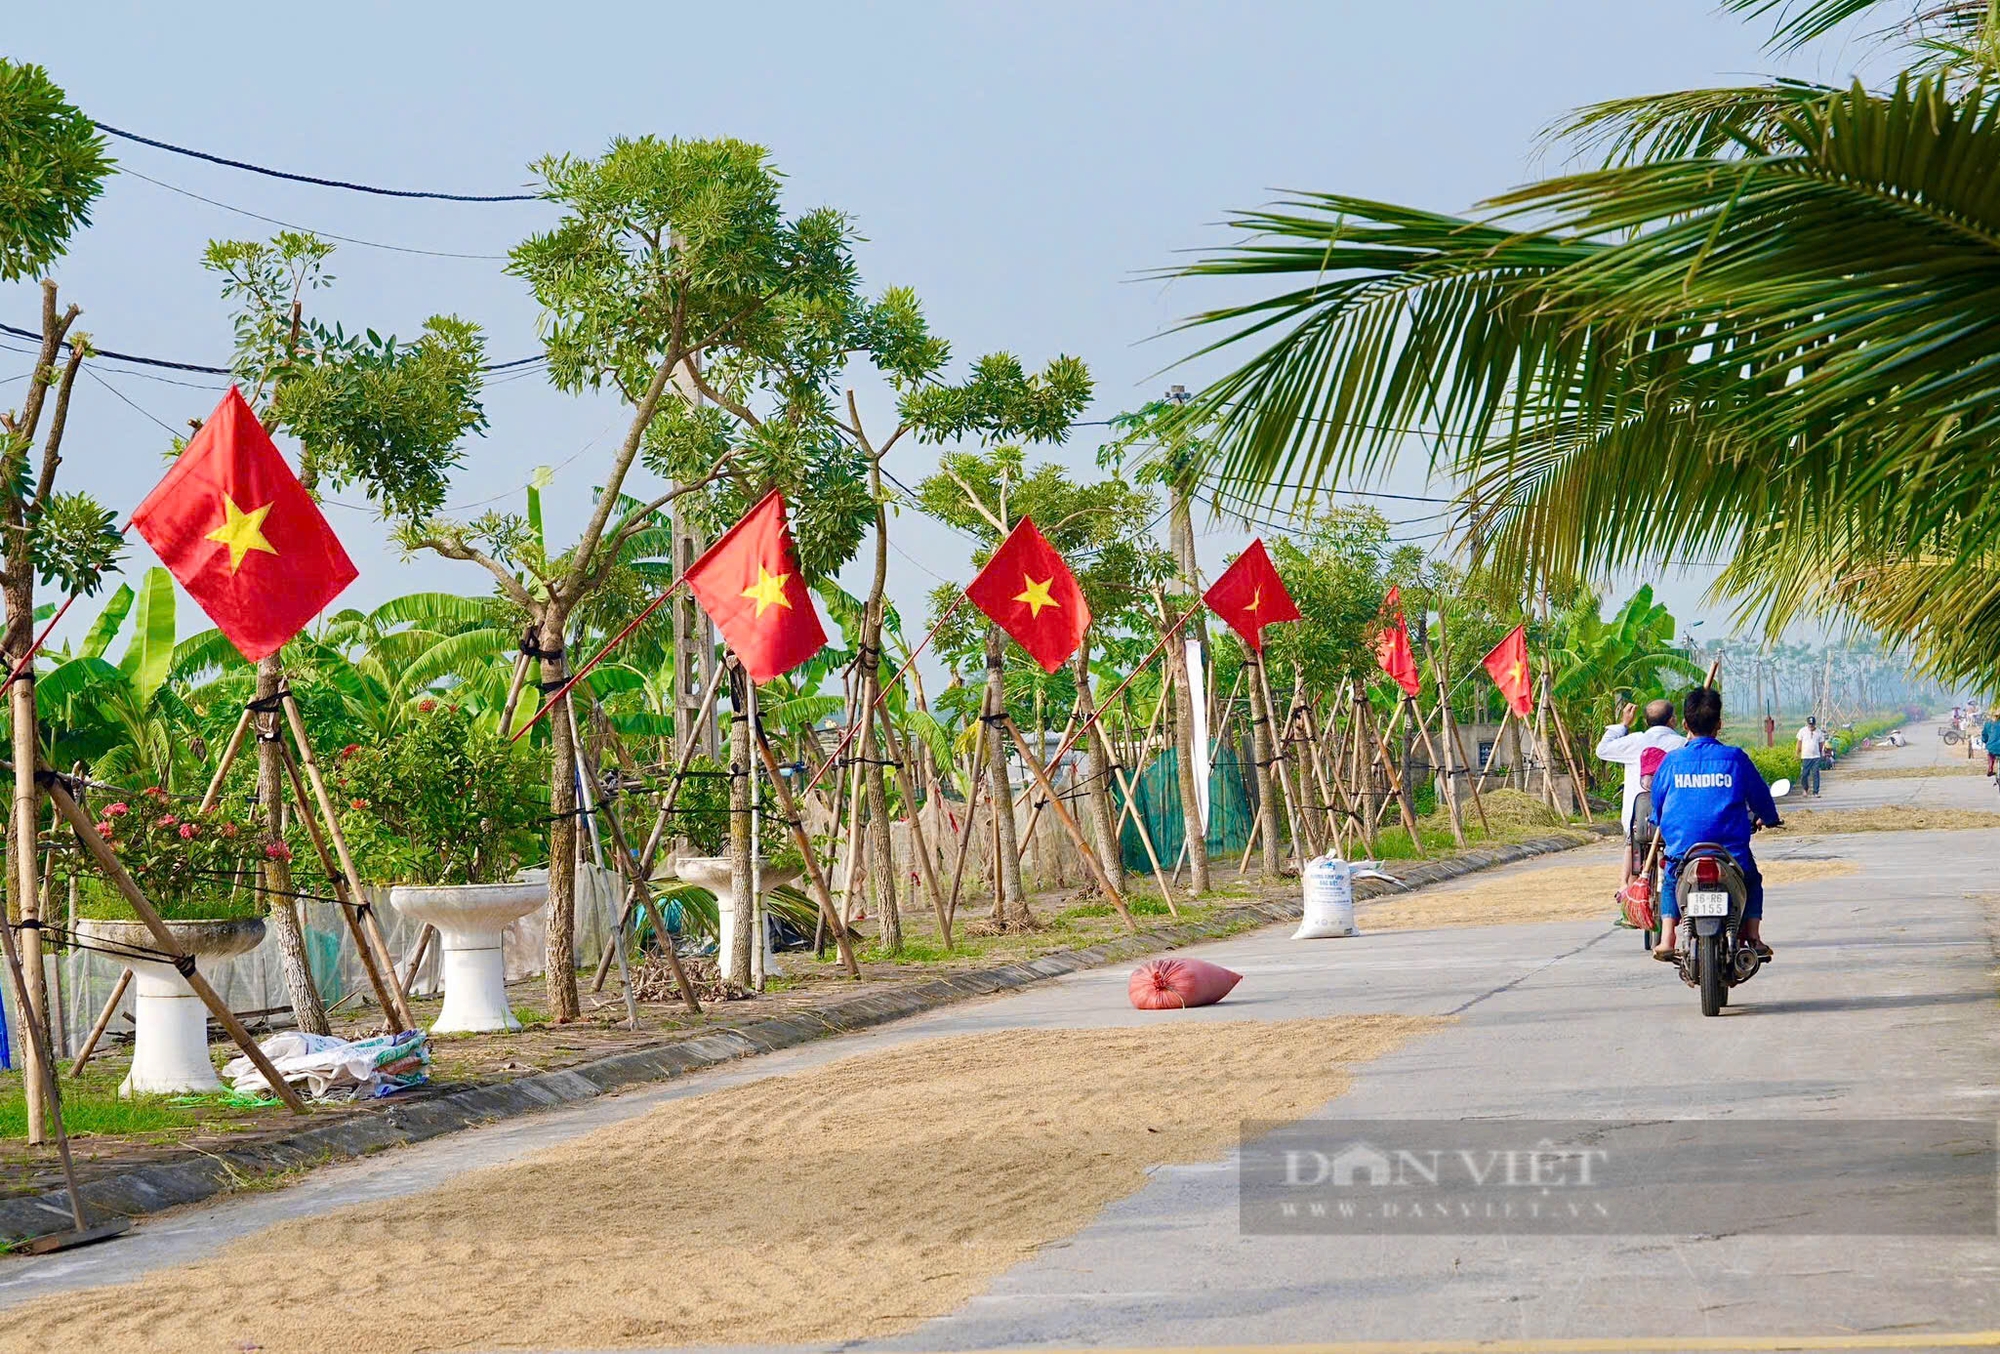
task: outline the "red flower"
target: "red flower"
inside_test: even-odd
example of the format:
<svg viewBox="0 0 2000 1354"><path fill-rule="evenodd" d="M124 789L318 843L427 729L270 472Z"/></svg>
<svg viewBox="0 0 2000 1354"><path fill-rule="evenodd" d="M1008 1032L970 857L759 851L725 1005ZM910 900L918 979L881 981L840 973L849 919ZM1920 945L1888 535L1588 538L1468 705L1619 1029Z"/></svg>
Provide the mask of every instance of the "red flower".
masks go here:
<svg viewBox="0 0 2000 1354"><path fill-rule="evenodd" d="M190 840L197 836L199 829L194 823L180 824L178 831L181 838L185 840Z"/></svg>
<svg viewBox="0 0 2000 1354"><path fill-rule="evenodd" d="M112 803L106 810L107 817L120 817L129 813L129 807L125 802Z"/></svg>
<svg viewBox="0 0 2000 1354"><path fill-rule="evenodd" d="M432 699L426 699L418 702L418 708L421 713L429 714L436 709L436 701Z"/></svg>
<svg viewBox="0 0 2000 1354"><path fill-rule="evenodd" d="M173 814L165 814L156 820L156 826L162 828L167 828L174 827L179 821Z"/></svg>
<svg viewBox="0 0 2000 1354"><path fill-rule="evenodd" d="M226 838L232 838L237 835L239 829L233 821L225 821L219 825L219 833Z"/></svg>
<svg viewBox="0 0 2000 1354"><path fill-rule="evenodd" d="M358 810L362 810L368 808L368 801L359 797L351 799L351 808Z"/></svg>
<svg viewBox="0 0 2000 1354"><path fill-rule="evenodd" d="M293 854L288 846L282 842L271 842L266 844L264 851L266 858L270 860L290 862L293 858Z"/></svg>
<svg viewBox="0 0 2000 1354"><path fill-rule="evenodd" d="M146 788L142 793L147 796L158 799L163 799L167 798L167 792L161 787L157 785Z"/></svg>
<svg viewBox="0 0 2000 1354"><path fill-rule="evenodd" d="M339 754L339 758L344 760L360 750L360 745L352 743L343 748Z"/></svg>
<svg viewBox="0 0 2000 1354"><path fill-rule="evenodd" d="M109 821L100 821L95 824L95 828L98 834L102 837L108 839L112 836L113 830L113 824Z"/></svg>

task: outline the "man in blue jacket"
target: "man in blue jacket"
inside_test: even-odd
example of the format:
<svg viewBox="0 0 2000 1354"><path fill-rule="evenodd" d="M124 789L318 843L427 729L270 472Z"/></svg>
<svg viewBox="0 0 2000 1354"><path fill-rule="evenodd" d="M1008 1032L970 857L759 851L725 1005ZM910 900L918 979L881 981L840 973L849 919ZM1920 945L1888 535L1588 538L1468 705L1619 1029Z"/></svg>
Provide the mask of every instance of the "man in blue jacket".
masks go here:
<svg viewBox="0 0 2000 1354"><path fill-rule="evenodd" d="M1662 836L1666 870L1661 896L1662 936L1654 957L1673 961L1678 917L1677 872L1687 851L1698 844L1712 843L1726 848L1741 868L1749 892L1741 936L1768 960L1773 952L1760 938L1764 886L1749 845L1754 821L1774 827L1781 823L1773 797L1760 772L1743 749L1716 740L1722 721L1721 692L1705 686L1692 689L1684 700L1684 722L1691 739L1683 746L1667 754L1655 772L1652 789L1654 817Z"/></svg>

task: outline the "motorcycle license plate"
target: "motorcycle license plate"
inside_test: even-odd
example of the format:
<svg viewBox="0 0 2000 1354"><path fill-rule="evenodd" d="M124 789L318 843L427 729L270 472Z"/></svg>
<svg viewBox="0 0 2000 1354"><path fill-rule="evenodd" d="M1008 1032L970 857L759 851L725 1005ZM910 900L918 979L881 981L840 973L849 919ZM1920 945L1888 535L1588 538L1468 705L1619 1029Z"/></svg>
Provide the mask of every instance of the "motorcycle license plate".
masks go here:
<svg viewBox="0 0 2000 1354"><path fill-rule="evenodd" d="M1723 892L1694 892L1689 895L1684 910L1689 917L1723 917L1728 915L1730 908L1729 894Z"/></svg>

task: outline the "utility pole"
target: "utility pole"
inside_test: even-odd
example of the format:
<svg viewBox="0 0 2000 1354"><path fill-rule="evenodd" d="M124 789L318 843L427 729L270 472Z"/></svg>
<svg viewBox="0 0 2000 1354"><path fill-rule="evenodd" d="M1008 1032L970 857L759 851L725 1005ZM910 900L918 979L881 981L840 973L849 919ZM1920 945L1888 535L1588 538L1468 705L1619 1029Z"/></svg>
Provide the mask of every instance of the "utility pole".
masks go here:
<svg viewBox="0 0 2000 1354"><path fill-rule="evenodd" d="M1206 739L1207 692L1197 712L1191 668L1207 673L1208 637L1204 613L1198 610L1177 655L1168 655L1176 706L1174 728L1185 839L1190 867L1190 893L1196 895L1208 892L1210 884L1203 805L1208 800L1208 786L1201 782L1208 763ZM1192 523L1192 485L1188 483L1188 468L1177 455L1168 465L1169 538L1179 584L1189 595L1200 596ZM1174 385L1164 396L1167 402L1184 409L1190 398L1184 386ZM1166 606L1162 604L1160 625L1171 625ZM1198 725L1204 746L1196 748Z"/></svg>

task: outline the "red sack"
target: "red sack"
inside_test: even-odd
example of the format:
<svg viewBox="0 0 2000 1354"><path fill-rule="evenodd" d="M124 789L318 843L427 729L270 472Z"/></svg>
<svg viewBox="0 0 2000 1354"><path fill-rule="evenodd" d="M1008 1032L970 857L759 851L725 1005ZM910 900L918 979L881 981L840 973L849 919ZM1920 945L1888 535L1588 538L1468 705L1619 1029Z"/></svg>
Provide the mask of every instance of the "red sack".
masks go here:
<svg viewBox="0 0 2000 1354"><path fill-rule="evenodd" d="M1631 880L1619 891L1617 896L1626 920L1635 928L1649 931L1659 929L1659 920L1649 880L1642 877Z"/></svg>
<svg viewBox="0 0 2000 1354"><path fill-rule="evenodd" d="M1214 1004L1226 996L1241 979L1240 974L1204 960L1189 958L1163 958L1147 962L1133 972L1128 983L1128 993L1132 1005L1139 1010L1183 1009Z"/></svg>

